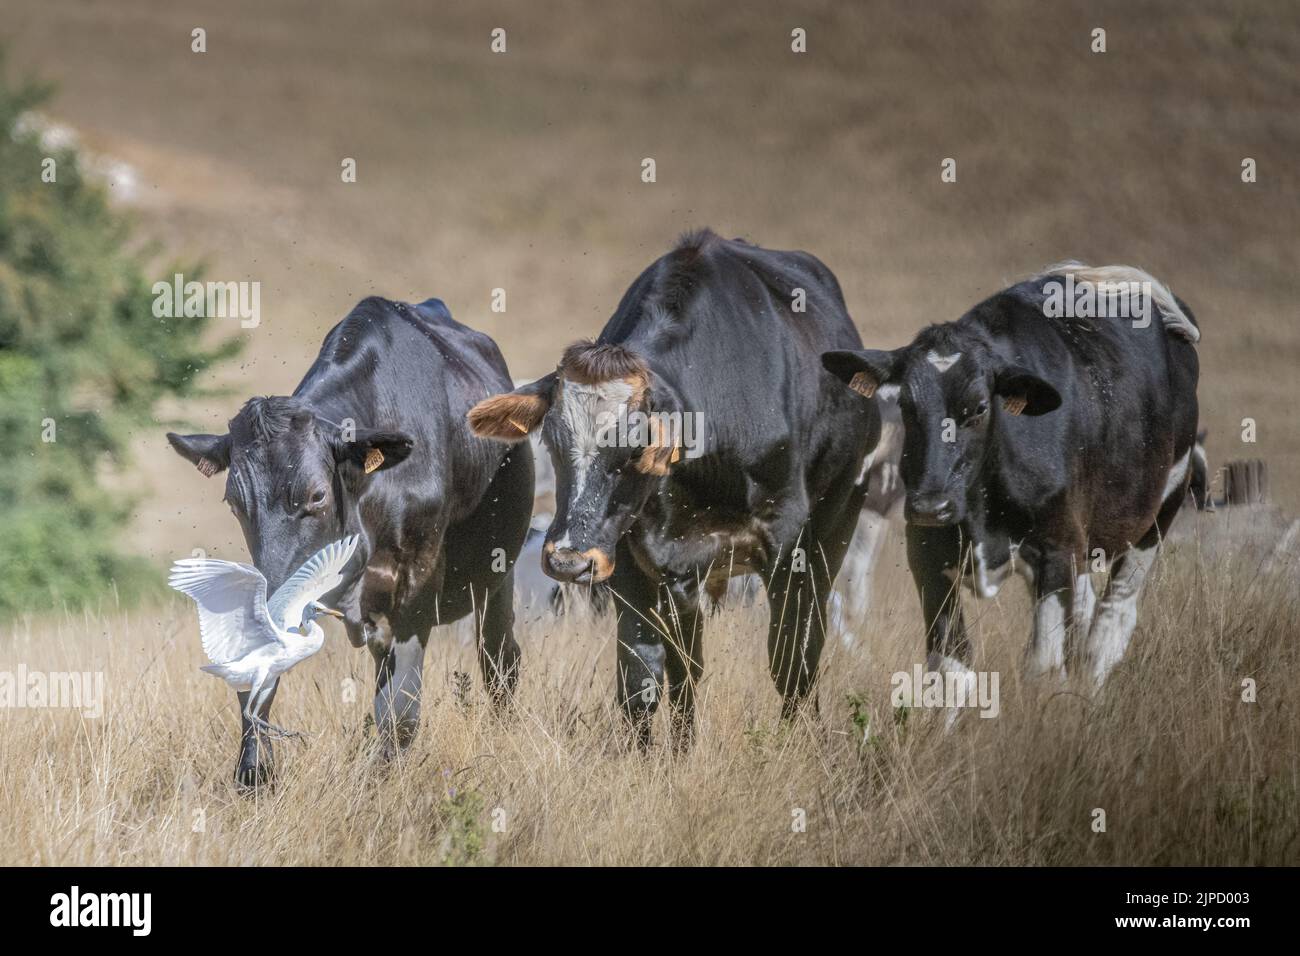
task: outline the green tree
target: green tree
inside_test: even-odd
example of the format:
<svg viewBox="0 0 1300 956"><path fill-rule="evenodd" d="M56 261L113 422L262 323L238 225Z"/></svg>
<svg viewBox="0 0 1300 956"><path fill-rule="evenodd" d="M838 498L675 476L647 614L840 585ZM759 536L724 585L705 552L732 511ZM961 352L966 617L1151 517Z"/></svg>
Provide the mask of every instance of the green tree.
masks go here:
<svg viewBox="0 0 1300 956"><path fill-rule="evenodd" d="M196 270L150 268L157 251L133 241L131 219L109 206L104 189L84 175L74 149L42 149L39 132L19 120L48 98L48 87L9 82L0 56L0 616L55 606L77 606L100 599L114 584L124 596L137 595L152 578L141 560L122 554L116 541L131 512L130 496L106 491L102 483L106 470L124 465L131 430L154 421L154 409L164 398L193 396L197 374L238 351L237 338L209 348L202 343L206 319L154 317L151 274ZM54 160L54 181L49 183L48 159Z"/></svg>

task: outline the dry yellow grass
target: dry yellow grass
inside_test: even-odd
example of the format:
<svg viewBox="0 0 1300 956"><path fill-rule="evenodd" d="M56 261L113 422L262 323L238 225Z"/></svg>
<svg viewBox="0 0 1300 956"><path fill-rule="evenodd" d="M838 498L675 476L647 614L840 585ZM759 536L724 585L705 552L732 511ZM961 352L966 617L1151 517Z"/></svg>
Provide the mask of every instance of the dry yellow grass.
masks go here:
<svg viewBox="0 0 1300 956"><path fill-rule="evenodd" d="M612 640L607 622L582 617L523 626L524 669L517 709L507 720L491 715L476 673L465 705L457 700L455 672L475 672L465 628L435 632L426 661L425 712L418 740L395 765L374 763L365 726L371 680L369 657L332 634L323 652L286 677L276 703L276 721L313 734L307 742L279 745L280 775L276 789L253 800L237 795L230 780L237 730L233 694L197 669L201 656L192 609L179 601L154 613L118 613L12 625L0 646L0 669L103 670L108 698L103 718L84 721L68 710L15 710L0 719L0 864L779 864L1280 864L1300 861L1300 718L1294 689L1300 681L1300 615L1294 556L1261 571L1281 528L1267 510L1189 516L1153 580L1129 656L1097 699L1021 681L1017 666L1029 624L1019 586L997 601L972 605L979 667L1001 672L1001 715L990 720L968 712L950 735L932 711L910 711L903 721L889 708L890 675L920 659L919 617L897 540L888 543L874 608L857 648L827 647L818 713L783 727L762 654L764 610L725 611L708 624L700 730L696 747L680 757L658 744L646 757L623 752L612 707ZM1242 680L1257 681L1258 702L1242 702ZM1106 833L1092 831L1094 808L1106 810ZM806 811L806 832L792 828L796 808ZM343 694L349 677L358 683L354 701Z"/></svg>

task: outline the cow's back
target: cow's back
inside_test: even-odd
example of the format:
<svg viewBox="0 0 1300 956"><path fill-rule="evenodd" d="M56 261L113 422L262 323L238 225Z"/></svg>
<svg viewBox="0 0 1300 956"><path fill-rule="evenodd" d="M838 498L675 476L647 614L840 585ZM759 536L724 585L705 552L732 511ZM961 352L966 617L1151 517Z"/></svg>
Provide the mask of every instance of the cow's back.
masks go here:
<svg viewBox="0 0 1300 956"><path fill-rule="evenodd" d="M1149 322L1121 316L1093 317L1048 316L1044 310L1043 279L1037 278L1002 292L969 312L966 320L977 321L991 333L996 351L1005 359L1024 366L1052 383L1062 397L1062 408L1047 416L1004 419L1007 432L999 439L1018 448L1015 471L1004 469L1002 480L1014 493L1018 484L1026 505L1068 492L1087 524L1104 534L1115 548L1147 529L1165 496L1168 470L1189 455L1195 441L1198 418L1197 395L1198 361L1194 344L1168 330L1153 306Z"/></svg>
<svg viewBox="0 0 1300 956"><path fill-rule="evenodd" d="M493 339L454 320L441 300L431 299L415 305L368 296L327 334L317 359L294 394L310 399L323 413L337 421L350 417L360 426L400 429L416 438L408 465L391 479L407 494L447 501L449 520L456 521L474 509L503 457L503 448L472 436L466 423L466 413L478 400L512 386L506 364Z"/></svg>
<svg viewBox="0 0 1300 956"><path fill-rule="evenodd" d="M652 368L673 378L672 384L707 420L705 432L713 449L794 441L817 446L831 437L822 433L825 422L858 418L861 402L821 369L820 354L828 349L861 348L861 341L846 308L838 280L820 260L805 252L768 250L737 240L725 240L706 230L686 236L675 250L657 260L633 282L599 340L621 344L649 357Z"/></svg>

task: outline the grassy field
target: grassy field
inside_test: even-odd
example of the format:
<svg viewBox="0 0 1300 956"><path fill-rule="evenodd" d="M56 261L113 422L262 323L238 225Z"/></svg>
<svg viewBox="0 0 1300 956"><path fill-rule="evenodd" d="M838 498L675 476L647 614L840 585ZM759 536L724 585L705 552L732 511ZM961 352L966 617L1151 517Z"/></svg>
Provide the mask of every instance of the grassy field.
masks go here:
<svg viewBox="0 0 1300 956"><path fill-rule="evenodd" d="M245 358L216 377L230 396L166 412L205 430L220 430L247 395L290 391L329 329L363 295L445 299L457 317L495 336L518 377L549 371L565 343L597 332L636 273L693 226L818 254L836 273L867 344L891 348L1018 278L1065 258L1143 266L1188 301L1202 324L1200 405L1213 459L1266 458L1278 509L1188 517L1149 593L1131 654L1099 698L1020 683L1017 664L1030 626L1019 586L975 608L982 667L1002 674L999 718L966 717L951 735L927 712L898 717L889 706L890 675L921 659L919 612L898 541L888 543L873 611L853 651L836 642L825 658L820 712L783 729L765 667L761 609L729 611L710 622L700 742L687 756L622 754L614 731L610 626L584 619L527 624L522 695L510 720L489 714L467 645L437 633L426 661L426 714L419 741L397 766L376 768L367 754L370 659L332 632L326 650L288 677L275 716L312 739L279 747L280 787L249 801L230 786L237 728L233 696L203 673L193 610L182 604L69 618L47 615L0 625L0 667L103 672L108 706L95 720L60 710L10 710L0 717L0 863L824 862L869 863L1297 863L1300 613L1294 557L1265 568L1270 548L1300 508L1299 335L1296 224L1300 219L1300 6L1253 0L1214 2L793 3L481 3L162 0L7 0L0 28L13 68L59 83L50 113L95 152L130 165L135 178L109 188L161 247L159 277L172 256L203 258L209 279L260 281L263 324L246 333ZM219 492L166 447L163 420L135 436L135 458L108 477L139 499L129 545L164 568L193 549L241 560L247 551ZM508 29L508 53L489 52L492 28ZM807 29L808 53L790 53L792 28ZM340 182L342 158L357 159L358 182ZM1089 52L1093 28L1107 29L1107 53ZM657 183L640 182L642 158L656 158ZM957 159L957 183L940 182L940 162ZM206 29L208 53L190 52L193 28ZM1258 182L1241 182L1242 158L1257 160ZM489 310L494 288L508 290L507 312ZM1258 702L1241 702L1243 679L1258 682ZM1244 418L1256 421L1257 442L1242 442ZM461 704L455 671L474 674ZM1106 810L1106 833L1092 831L1095 808Z"/></svg>
<svg viewBox="0 0 1300 956"><path fill-rule="evenodd" d="M1267 564L1280 526L1270 512L1241 510L1188 516L1143 602L1141 622L1128 658L1097 698L1078 687L1022 682L1017 665L1026 642L1028 602L1016 585L974 610L978 667L1000 674L1000 714L987 720L968 710L948 734L940 711L890 707L890 677L922 659L916 611L905 569L890 561L882 570L876 604L852 649L834 641L824 659L819 712L782 726L763 658L764 608L728 610L709 621L698 744L683 756L659 742L646 756L625 753L611 704L613 643L607 623L584 616L530 621L523 627L524 671L517 707L506 719L494 716L481 689L466 627L436 631L427 656L424 723L412 748L393 765L376 762L368 730L370 658L332 631L325 650L284 679L274 719L311 737L278 745L279 786L255 799L238 797L230 781L238 729L232 693L196 668L201 662L192 610L179 603L156 614L115 613L21 625L6 635L0 668L102 670L107 688L104 717L84 720L68 710L12 711L0 723L0 864L583 864L1283 864L1300 862L1300 724L1293 690L1300 679L1295 555ZM1245 678L1256 682L1256 701L1242 701ZM1097 809L1105 811L1105 832L1094 831Z"/></svg>

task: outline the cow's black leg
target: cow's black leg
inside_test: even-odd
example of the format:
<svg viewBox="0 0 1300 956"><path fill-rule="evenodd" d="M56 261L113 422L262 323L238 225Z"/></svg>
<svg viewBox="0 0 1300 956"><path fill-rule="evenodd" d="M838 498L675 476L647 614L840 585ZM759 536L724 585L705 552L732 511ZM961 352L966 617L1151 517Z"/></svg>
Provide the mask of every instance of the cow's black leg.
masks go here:
<svg viewBox="0 0 1300 956"><path fill-rule="evenodd" d="M801 702L814 691L821 652L824 644L830 581L825 556L810 534L805 533L765 574L770 613L768 643L769 670L778 691L782 696L782 719L789 719L794 716Z"/></svg>
<svg viewBox="0 0 1300 956"><path fill-rule="evenodd" d="M251 791L271 781L273 755L268 736L258 730L245 714L251 691L241 691L237 693L241 724L241 747L235 775L236 784L245 791ZM261 706L256 712L258 717L264 721L268 719L278 684L278 680L265 696Z"/></svg>
<svg viewBox="0 0 1300 956"><path fill-rule="evenodd" d="M922 527L909 524L906 529L908 563L921 601L926 637L927 669L933 671L968 667L971 655L959 597L959 569L961 565L960 533L956 527Z"/></svg>
<svg viewBox="0 0 1300 956"><path fill-rule="evenodd" d="M613 574L609 580L617 618L616 701L630 725L633 742L642 749L648 747L651 739L651 725L658 706L663 683L665 658L664 635L656 606L657 588L640 570L626 547L620 544Z"/></svg>
<svg viewBox="0 0 1300 956"><path fill-rule="evenodd" d="M514 637L514 573L512 568L498 588L487 595L478 636L478 656L483 679L494 705L500 707L508 702L517 684L520 658L520 649Z"/></svg>
<svg viewBox="0 0 1300 956"><path fill-rule="evenodd" d="M703 669L703 655L702 640L703 622L699 604L699 587L695 579L675 583L665 589L668 597L661 613L667 625L668 635L665 639L665 666L668 682L673 745L680 749L689 745L694 735L696 691Z"/></svg>
<svg viewBox="0 0 1300 956"><path fill-rule="evenodd" d="M428 631L416 636L411 636L385 644L377 641L371 643L370 648L376 663L376 691L374 701L374 714L384 756L390 757L413 740L419 725L423 658Z"/></svg>

